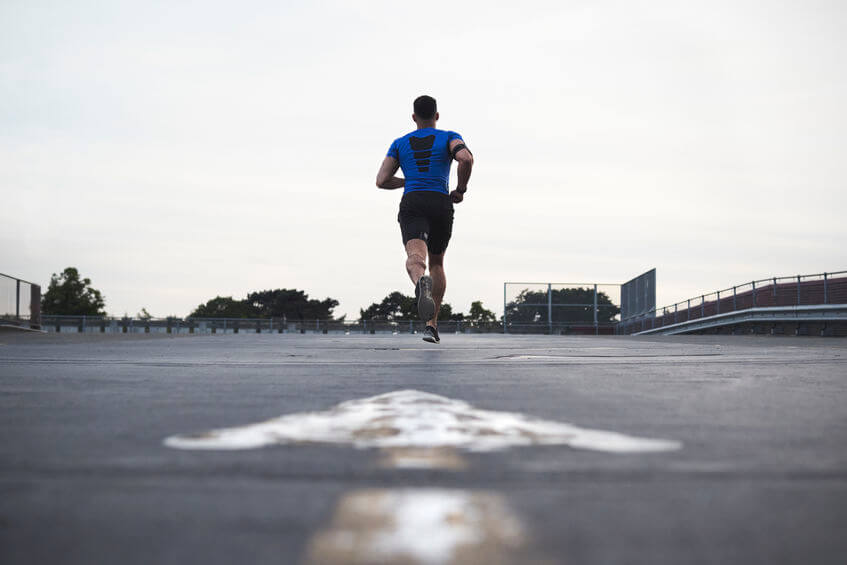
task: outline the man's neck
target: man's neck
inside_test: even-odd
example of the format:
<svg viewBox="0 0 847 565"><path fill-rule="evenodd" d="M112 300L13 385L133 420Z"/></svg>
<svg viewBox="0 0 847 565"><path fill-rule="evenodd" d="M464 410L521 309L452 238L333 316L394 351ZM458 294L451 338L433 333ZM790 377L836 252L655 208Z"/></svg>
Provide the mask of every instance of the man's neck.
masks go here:
<svg viewBox="0 0 847 565"><path fill-rule="evenodd" d="M418 126L417 130L418 129L435 128L436 123L433 119L433 121L423 122L417 124Z"/></svg>

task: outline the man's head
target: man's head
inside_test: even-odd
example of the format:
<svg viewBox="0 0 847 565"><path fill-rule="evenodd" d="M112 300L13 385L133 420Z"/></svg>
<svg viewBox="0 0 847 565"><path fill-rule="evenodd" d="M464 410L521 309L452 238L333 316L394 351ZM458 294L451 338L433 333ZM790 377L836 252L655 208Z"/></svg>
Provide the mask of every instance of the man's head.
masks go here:
<svg viewBox="0 0 847 565"><path fill-rule="evenodd" d="M436 101L433 97L426 95L422 95L414 100L413 109L414 109L413 120L420 127L427 124L434 124L439 118Z"/></svg>

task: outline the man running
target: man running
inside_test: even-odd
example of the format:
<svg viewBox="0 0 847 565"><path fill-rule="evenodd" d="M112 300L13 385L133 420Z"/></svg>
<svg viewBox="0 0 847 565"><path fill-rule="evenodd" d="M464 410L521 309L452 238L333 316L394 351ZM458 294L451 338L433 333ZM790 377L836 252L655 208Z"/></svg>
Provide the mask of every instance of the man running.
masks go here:
<svg viewBox="0 0 847 565"><path fill-rule="evenodd" d="M407 255L406 269L415 287L419 317L426 322L423 340L439 344L440 338L437 329L437 318L446 288L446 279L443 262L445 252L451 236L453 220L453 203L462 203L472 169L473 157L458 133L434 128L439 117L435 98L425 95L414 100L412 118L418 129L395 140L390 147L377 175L376 186L383 189L404 188L398 218ZM458 161L456 190L448 191L449 175L453 159ZM395 176L398 168L402 168L404 178ZM427 255L430 275L426 276Z"/></svg>

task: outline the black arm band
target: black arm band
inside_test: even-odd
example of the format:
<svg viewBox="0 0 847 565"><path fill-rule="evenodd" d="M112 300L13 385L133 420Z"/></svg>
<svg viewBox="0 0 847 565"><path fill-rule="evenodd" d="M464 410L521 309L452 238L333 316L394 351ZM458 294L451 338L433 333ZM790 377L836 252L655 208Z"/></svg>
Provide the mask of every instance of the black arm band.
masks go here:
<svg viewBox="0 0 847 565"><path fill-rule="evenodd" d="M461 143L459 143L453 148L452 153L453 158L456 159L456 155L460 150L465 149L470 153L470 151L465 144Z"/></svg>

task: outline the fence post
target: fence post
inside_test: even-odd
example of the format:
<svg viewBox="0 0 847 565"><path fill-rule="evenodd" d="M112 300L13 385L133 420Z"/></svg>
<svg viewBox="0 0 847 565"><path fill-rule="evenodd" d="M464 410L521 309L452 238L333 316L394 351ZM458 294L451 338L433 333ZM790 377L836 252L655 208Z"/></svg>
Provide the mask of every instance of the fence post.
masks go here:
<svg viewBox="0 0 847 565"><path fill-rule="evenodd" d="M690 315L691 303L690 305L691 300L689 299L687 299L687 321L690 320Z"/></svg>
<svg viewBox="0 0 847 565"><path fill-rule="evenodd" d="M548 293L547 291L548 297L548 333L552 336L552 287L551 283L548 283Z"/></svg>
<svg viewBox="0 0 847 565"><path fill-rule="evenodd" d="M30 327L34 329L41 329L41 309L40 304L41 300L40 285L31 285L30 308Z"/></svg>
<svg viewBox="0 0 847 565"><path fill-rule="evenodd" d="M506 289L507 283L504 282L504 289L503 294L504 298L504 302L503 325L503 334L507 333L507 307L506 309L507 301L507 291Z"/></svg>
<svg viewBox="0 0 847 565"><path fill-rule="evenodd" d="M705 295L701 295L701 318L704 318L705 316Z"/></svg>
<svg viewBox="0 0 847 565"><path fill-rule="evenodd" d="M82 318L82 333L85 333L86 327L86 315L83 315Z"/></svg>
<svg viewBox="0 0 847 565"><path fill-rule="evenodd" d="M674 324L678 323L677 322L678 303L676 304L674 304Z"/></svg>
<svg viewBox="0 0 847 565"><path fill-rule="evenodd" d="M757 307L757 302L756 285L756 281L752 281L752 290L753 308Z"/></svg>
<svg viewBox="0 0 847 565"><path fill-rule="evenodd" d="M799 274L797 277L797 305L799 306L801 303L801 277Z"/></svg>
<svg viewBox="0 0 847 565"><path fill-rule="evenodd" d="M733 311L737 310L737 297L736 288L737 287L733 286Z"/></svg>
<svg viewBox="0 0 847 565"><path fill-rule="evenodd" d="M828 304L828 286L827 273L823 273L824 281L824 304Z"/></svg>
<svg viewBox="0 0 847 565"><path fill-rule="evenodd" d="M598 314L598 301L597 288L597 284L594 284L593 310L593 319L595 330L595 335L599 335Z"/></svg>
<svg viewBox="0 0 847 565"><path fill-rule="evenodd" d="M717 291L717 296L716 309L717 307L716 313L719 314L720 314L720 291Z"/></svg>

